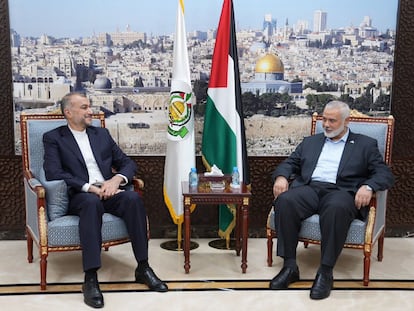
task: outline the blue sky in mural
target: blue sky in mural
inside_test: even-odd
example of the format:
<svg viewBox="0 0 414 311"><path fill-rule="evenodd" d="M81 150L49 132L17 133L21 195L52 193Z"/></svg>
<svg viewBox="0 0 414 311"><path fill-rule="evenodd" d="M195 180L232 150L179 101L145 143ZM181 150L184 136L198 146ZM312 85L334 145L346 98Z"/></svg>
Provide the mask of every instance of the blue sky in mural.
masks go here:
<svg viewBox="0 0 414 311"><path fill-rule="evenodd" d="M104 32L125 31L128 24L131 31L145 32L156 35L174 33L177 0L73 0L69 1L51 0L38 0L34 1L20 0L9 0L10 16L10 26L21 35L38 37L43 34L59 37L85 37ZM316 9L327 12L328 16L327 21L329 28L335 28L359 25L365 16L370 16L374 27L382 31L396 28L398 0L344 0L340 1L326 0L233 0L235 11L235 17L238 29L261 29L263 20L265 14L271 14L273 18L277 19L278 26L283 26L287 19L290 26L299 20L307 20L312 25L313 13ZM187 31L215 29L217 27L223 0L185 0L186 27Z"/></svg>

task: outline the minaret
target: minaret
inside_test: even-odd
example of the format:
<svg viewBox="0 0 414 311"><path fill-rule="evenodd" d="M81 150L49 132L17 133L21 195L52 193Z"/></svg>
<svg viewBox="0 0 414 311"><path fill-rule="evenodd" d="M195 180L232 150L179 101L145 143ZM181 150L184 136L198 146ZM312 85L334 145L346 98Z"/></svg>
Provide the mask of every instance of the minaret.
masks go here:
<svg viewBox="0 0 414 311"><path fill-rule="evenodd" d="M286 18L286 21L284 29L284 40L285 42L288 41L288 31L289 27L288 24L289 26L288 22L288 18Z"/></svg>

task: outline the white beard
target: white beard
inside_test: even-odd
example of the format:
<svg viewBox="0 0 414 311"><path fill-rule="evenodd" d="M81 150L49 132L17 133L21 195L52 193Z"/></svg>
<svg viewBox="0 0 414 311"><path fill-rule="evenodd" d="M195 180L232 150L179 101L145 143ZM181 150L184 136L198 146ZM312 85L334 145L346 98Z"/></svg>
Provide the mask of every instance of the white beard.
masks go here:
<svg viewBox="0 0 414 311"><path fill-rule="evenodd" d="M341 127L335 130L328 133L326 130L327 129L324 129L324 133L326 137L331 138L333 138L337 136L344 130L345 126L344 123Z"/></svg>

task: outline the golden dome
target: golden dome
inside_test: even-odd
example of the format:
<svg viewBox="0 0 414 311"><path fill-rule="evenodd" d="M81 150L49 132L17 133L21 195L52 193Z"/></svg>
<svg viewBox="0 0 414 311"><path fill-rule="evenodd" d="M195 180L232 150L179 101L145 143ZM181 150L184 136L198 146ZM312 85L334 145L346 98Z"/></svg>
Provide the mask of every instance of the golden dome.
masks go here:
<svg viewBox="0 0 414 311"><path fill-rule="evenodd" d="M266 54L265 56L261 58L257 61L255 69L256 73L284 73L284 66L282 62L278 56L273 54Z"/></svg>

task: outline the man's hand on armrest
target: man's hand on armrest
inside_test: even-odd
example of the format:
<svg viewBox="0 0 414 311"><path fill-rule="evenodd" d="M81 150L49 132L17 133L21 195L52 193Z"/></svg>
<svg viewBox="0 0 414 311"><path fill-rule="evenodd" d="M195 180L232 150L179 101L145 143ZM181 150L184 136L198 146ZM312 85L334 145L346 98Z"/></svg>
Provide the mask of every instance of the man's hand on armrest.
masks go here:
<svg viewBox="0 0 414 311"><path fill-rule="evenodd" d="M289 183L287 179L283 176L278 176L275 180L273 187L273 193L275 198L282 193L288 190L289 186Z"/></svg>
<svg viewBox="0 0 414 311"><path fill-rule="evenodd" d="M366 185L362 185L358 190L356 194L355 195L355 206L359 209L364 206L368 206L371 200L373 193L372 188Z"/></svg>

